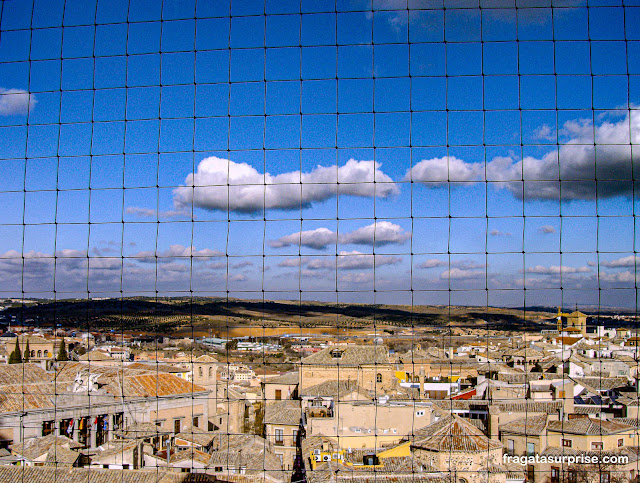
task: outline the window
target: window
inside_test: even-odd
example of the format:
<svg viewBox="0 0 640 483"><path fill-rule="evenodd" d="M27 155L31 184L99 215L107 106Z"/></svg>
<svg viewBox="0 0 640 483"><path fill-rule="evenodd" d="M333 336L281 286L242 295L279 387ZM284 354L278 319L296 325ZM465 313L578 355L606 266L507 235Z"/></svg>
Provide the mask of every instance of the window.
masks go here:
<svg viewBox="0 0 640 483"><path fill-rule="evenodd" d="M283 445L284 443L284 438L283 429L275 429L275 444L278 445Z"/></svg>
<svg viewBox="0 0 640 483"><path fill-rule="evenodd" d="M559 468L557 467L551 467L551 470L550 483L559 483Z"/></svg>
<svg viewBox="0 0 640 483"><path fill-rule="evenodd" d="M509 455L513 455L514 453L514 440L509 439L508 441L507 439L507 452Z"/></svg>
<svg viewBox="0 0 640 483"><path fill-rule="evenodd" d="M528 442L527 445L527 456L533 456L535 453L535 444L531 442Z"/></svg>
<svg viewBox="0 0 640 483"><path fill-rule="evenodd" d="M297 445L297 441L298 431L297 429L294 429L292 434L293 440L294 445Z"/></svg>
<svg viewBox="0 0 640 483"><path fill-rule="evenodd" d="M196 416L194 418L193 416L192 426L195 427L199 427L199 418L200 417Z"/></svg>
<svg viewBox="0 0 640 483"><path fill-rule="evenodd" d="M282 391L280 389L276 389L275 392L275 400L281 400L282 398Z"/></svg>
<svg viewBox="0 0 640 483"><path fill-rule="evenodd" d="M55 425L55 421L44 421L43 423L42 432L42 436L46 436L50 434L54 431Z"/></svg>
<svg viewBox="0 0 640 483"><path fill-rule="evenodd" d="M610 472L606 471L604 471L600 473L600 483L610 483Z"/></svg>
<svg viewBox="0 0 640 483"><path fill-rule="evenodd" d="M44 357L46 358L50 357L49 351L48 350L44 350Z"/></svg>
<svg viewBox="0 0 640 483"><path fill-rule="evenodd" d="M181 429L181 421L180 419L176 419L175 421L174 419L174 433L180 433Z"/></svg>
<svg viewBox="0 0 640 483"><path fill-rule="evenodd" d="M618 447L623 447L624 445L624 439L620 438L622 439L618 439Z"/></svg>
<svg viewBox="0 0 640 483"><path fill-rule="evenodd" d="M275 454L278 458L282 467L283 464L283 454L277 453Z"/></svg>
<svg viewBox="0 0 640 483"><path fill-rule="evenodd" d="M209 378L212 378L213 376L213 367L209 367L208 372Z"/></svg>
<svg viewBox="0 0 640 483"><path fill-rule="evenodd" d="M416 412L416 417L421 417L425 415L425 411L423 410L419 410L417 411Z"/></svg>
<svg viewBox="0 0 640 483"><path fill-rule="evenodd" d="M565 447L572 447L572 440L568 439L562 439L562 446Z"/></svg>
<svg viewBox="0 0 640 483"><path fill-rule="evenodd" d="M601 442L592 442L591 445L591 449L594 450L602 450L603 448L603 443Z"/></svg>
<svg viewBox="0 0 640 483"><path fill-rule="evenodd" d="M35 357L35 351L33 350L30 351L30 356L33 357Z"/></svg>
<svg viewBox="0 0 640 483"><path fill-rule="evenodd" d="M214 470L216 472L221 472L223 471L223 467L219 466L216 466Z"/></svg>
<svg viewBox="0 0 640 483"><path fill-rule="evenodd" d="M198 373L199 377L203 378L203 368L201 367L198 368Z"/></svg>
<svg viewBox="0 0 640 483"><path fill-rule="evenodd" d="M577 472L574 470L569 470L567 476L567 483L577 483Z"/></svg>
<svg viewBox="0 0 640 483"><path fill-rule="evenodd" d="M42 353L39 349L38 354L38 356L36 357L40 358L42 354Z"/></svg>
<svg viewBox="0 0 640 483"><path fill-rule="evenodd" d="M382 375L381 373L377 373L376 377L376 381L377 383L381 383L382 381Z"/></svg>

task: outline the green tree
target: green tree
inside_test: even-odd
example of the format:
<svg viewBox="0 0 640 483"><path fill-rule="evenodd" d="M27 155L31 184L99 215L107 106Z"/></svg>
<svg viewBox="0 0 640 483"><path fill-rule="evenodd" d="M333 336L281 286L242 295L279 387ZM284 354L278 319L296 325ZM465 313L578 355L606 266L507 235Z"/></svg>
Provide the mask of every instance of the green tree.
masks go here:
<svg viewBox="0 0 640 483"><path fill-rule="evenodd" d="M22 362L27 363L29 362L30 356L30 350L29 341L27 338L23 359L22 357Z"/></svg>
<svg viewBox="0 0 640 483"><path fill-rule="evenodd" d="M68 355L66 349L66 345L64 339L63 340L62 338L61 343L56 359L58 361L68 361Z"/></svg>
<svg viewBox="0 0 640 483"><path fill-rule="evenodd" d="M19 344L19 339L20 338L16 337L16 344L14 350L10 355L8 363L11 364L18 364L22 362L22 356Z"/></svg>

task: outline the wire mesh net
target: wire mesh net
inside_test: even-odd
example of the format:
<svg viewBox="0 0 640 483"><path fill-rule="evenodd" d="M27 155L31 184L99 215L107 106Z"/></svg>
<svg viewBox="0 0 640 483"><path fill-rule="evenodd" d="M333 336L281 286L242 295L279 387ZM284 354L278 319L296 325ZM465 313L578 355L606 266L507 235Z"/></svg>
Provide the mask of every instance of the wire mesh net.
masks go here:
<svg viewBox="0 0 640 483"><path fill-rule="evenodd" d="M640 130L640 4L633 0L332 0L1 0L0 10L0 357L0 481L281 481L588 482L637 481L639 454L635 180Z"/></svg>

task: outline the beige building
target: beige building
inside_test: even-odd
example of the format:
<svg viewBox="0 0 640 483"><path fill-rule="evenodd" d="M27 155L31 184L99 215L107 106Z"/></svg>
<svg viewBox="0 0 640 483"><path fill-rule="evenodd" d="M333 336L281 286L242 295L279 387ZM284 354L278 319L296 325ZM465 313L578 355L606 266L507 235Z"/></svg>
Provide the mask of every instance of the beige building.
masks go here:
<svg viewBox="0 0 640 483"><path fill-rule="evenodd" d="M361 388L382 394L396 386L394 365L389 358L387 348L381 345L337 345L322 350L301 360L299 390L302 391L307 388L329 380L348 381L356 381Z"/></svg>
<svg viewBox="0 0 640 483"><path fill-rule="evenodd" d="M21 351L24 359L28 341L29 351L29 362L34 363L51 364L55 359L62 343L63 339L59 338L51 339L37 336L25 335L20 335L17 337ZM15 348L16 338L1 338L5 354L11 354Z"/></svg>
<svg viewBox="0 0 640 483"><path fill-rule="evenodd" d="M302 412L300 401L286 400L278 401L268 402L265 409L264 423L265 429L265 436L267 440L272 446L274 454L280 459L283 469L288 470L292 470L296 454L298 432L302 421Z"/></svg>
<svg viewBox="0 0 640 483"><path fill-rule="evenodd" d="M432 422L432 407L430 402L413 401L375 400L341 400L336 403L333 417L312 417L308 418L307 435L320 435L337 438L342 449L353 448L378 448L397 443L404 439L408 439L416 430L426 427Z"/></svg>
<svg viewBox="0 0 640 483"><path fill-rule="evenodd" d="M453 481L461 483L497 482L505 483L507 472L502 466L503 445L498 441L487 438L482 431L468 421L455 415L449 415L416 432L411 447L415 458L425 465L450 474Z"/></svg>
<svg viewBox="0 0 640 483"><path fill-rule="evenodd" d="M35 364L17 365L5 365L0 367L0 443L6 444L21 442L30 438L56 434L69 437L84 446L92 448L114 439L114 431L139 423L152 423L156 431L176 434L189 426L199 426L208 420L208 399L210 391L167 373L141 368L133 369L117 367L88 366L82 363L68 362L61 364L56 373L47 373Z"/></svg>
<svg viewBox="0 0 640 483"><path fill-rule="evenodd" d="M289 399L296 399L298 395L299 374L297 370L283 375L271 378L265 379L262 383L263 399L266 401L275 401Z"/></svg>
<svg viewBox="0 0 640 483"><path fill-rule="evenodd" d="M559 448L571 448L583 451L612 451L621 447L634 445L634 427L615 421L596 420L585 415L574 417L566 421L549 421L547 426L548 434L548 446Z"/></svg>

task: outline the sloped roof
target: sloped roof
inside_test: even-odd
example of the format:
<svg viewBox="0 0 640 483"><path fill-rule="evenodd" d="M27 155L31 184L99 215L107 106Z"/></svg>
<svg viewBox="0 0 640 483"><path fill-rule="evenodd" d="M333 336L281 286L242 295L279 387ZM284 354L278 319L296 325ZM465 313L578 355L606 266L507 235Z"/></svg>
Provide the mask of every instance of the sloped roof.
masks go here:
<svg viewBox="0 0 640 483"><path fill-rule="evenodd" d="M219 466L231 466L235 467L246 466L246 474L252 474L261 473L264 471L281 471L282 469L280 461L271 450L271 445L263 438L255 435L245 434L221 434L213 441L218 450L213 451L208 465L212 467Z"/></svg>
<svg viewBox="0 0 640 483"><path fill-rule="evenodd" d="M386 347L378 345L338 345L324 349L301 360L301 365L344 366L354 366L370 364L385 364L390 363ZM341 357L333 357L334 352L341 352Z"/></svg>
<svg viewBox="0 0 640 483"><path fill-rule="evenodd" d="M264 384L272 384L291 385L298 384L299 380L299 375L298 371L294 371L275 377L271 378L267 378L264 380Z"/></svg>
<svg viewBox="0 0 640 483"><path fill-rule="evenodd" d="M0 466L0 481L13 482L46 483L75 483L79 482L88 483L171 483L194 482L199 481L191 478L194 475L188 474L159 472L155 470L124 470L89 468L64 468L29 466L8 466ZM216 481L213 477L208 480L198 480L201 481Z"/></svg>
<svg viewBox="0 0 640 483"><path fill-rule="evenodd" d="M605 435L616 434L621 432L633 430L633 426L615 421L598 420L587 417L581 417L564 421L548 421L548 430L556 432L583 435Z"/></svg>
<svg viewBox="0 0 640 483"><path fill-rule="evenodd" d="M485 436L480 429L462 418L455 415L449 415L435 422L428 426L417 431L412 446L414 447L439 452L472 452L470 453L482 452L503 447L502 443L490 439Z"/></svg>
<svg viewBox="0 0 640 483"><path fill-rule="evenodd" d="M331 397L336 398L343 395L349 394L358 388L357 381L347 380L329 380L302 390L301 397L307 396L318 397Z"/></svg>
<svg viewBox="0 0 640 483"><path fill-rule="evenodd" d="M499 425L499 430L522 435L539 435L543 433L546 427L547 419L548 414L541 414L537 415L527 415L523 418L507 423Z"/></svg>
<svg viewBox="0 0 640 483"><path fill-rule="evenodd" d="M91 351L79 356L78 360L83 361L115 361L117 360L106 354L101 351L95 350L96 351Z"/></svg>
<svg viewBox="0 0 640 483"><path fill-rule="evenodd" d="M190 442L203 446L208 446L212 442L215 437L215 433L205 431L197 427L189 427L177 434L175 437Z"/></svg>
<svg viewBox="0 0 640 483"><path fill-rule="evenodd" d="M205 363L215 363L219 361L215 358L207 354L205 354L195 359L194 362Z"/></svg>
<svg viewBox="0 0 640 483"><path fill-rule="evenodd" d="M78 459L80 455L79 453L70 449L67 445L55 444L50 447L45 462L45 466L61 466L72 467Z"/></svg>
<svg viewBox="0 0 640 483"><path fill-rule="evenodd" d="M82 445L65 436L57 436L53 433L43 437L32 438L28 439L21 443L17 443L11 446L11 452L14 454L19 455L29 460L34 460L48 453L53 446L65 446L68 448L82 448Z"/></svg>
<svg viewBox="0 0 640 483"><path fill-rule="evenodd" d="M271 402L266 405L264 421L267 424L273 424L295 426L299 426L302 415L302 411L300 401L288 400Z"/></svg>
<svg viewBox="0 0 640 483"><path fill-rule="evenodd" d="M27 363L23 364L4 364L0 365L0 385L11 384L26 384L50 381L51 377L41 366L33 363Z"/></svg>

